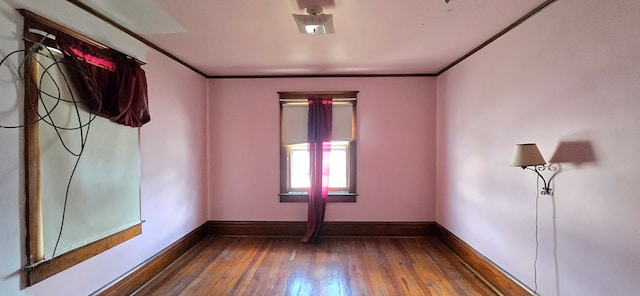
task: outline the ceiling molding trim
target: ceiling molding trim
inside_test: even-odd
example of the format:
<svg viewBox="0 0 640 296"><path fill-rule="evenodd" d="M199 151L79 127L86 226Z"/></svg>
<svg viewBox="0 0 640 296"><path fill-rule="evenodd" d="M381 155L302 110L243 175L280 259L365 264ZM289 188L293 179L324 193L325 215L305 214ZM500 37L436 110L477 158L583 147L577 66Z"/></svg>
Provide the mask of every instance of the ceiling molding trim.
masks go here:
<svg viewBox="0 0 640 296"><path fill-rule="evenodd" d="M94 16L104 21L109 24L134 38L157 51L179 63L205 78L208 77L203 72L191 65L185 62L174 55L163 49L139 35L102 14L96 10L77 0L68 0L66 1L76 6Z"/></svg>
<svg viewBox="0 0 640 296"><path fill-rule="evenodd" d="M208 75L191 65L132 31L83 3L78 0L66 0L70 3L93 15L159 52L188 68L198 74L207 79L248 79L271 78L331 78L354 77L437 77L482 49L518 26L551 4L558 0L547 0L537 7L513 23L464 55L448 65L436 73L397 74L325 74L293 75Z"/></svg>
<svg viewBox="0 0 640 296"><path fill-rule="evenodd" d="M351 78L374 77L437 77L438 74L430 73L417 73L415 74L325 74L293 75L214 75L204 76L208 79L250 79L273 78Z"/></svg>
<svg viewBox="0 0 640 296"><path fill-rule="evenodd" d="M436 75L437 76L442 74L459 63L463 61L485 47L504 35L524 22L553 3L558 0L548 0L543 3L504 29L481 44L447 66L439 71Z"/></svg>

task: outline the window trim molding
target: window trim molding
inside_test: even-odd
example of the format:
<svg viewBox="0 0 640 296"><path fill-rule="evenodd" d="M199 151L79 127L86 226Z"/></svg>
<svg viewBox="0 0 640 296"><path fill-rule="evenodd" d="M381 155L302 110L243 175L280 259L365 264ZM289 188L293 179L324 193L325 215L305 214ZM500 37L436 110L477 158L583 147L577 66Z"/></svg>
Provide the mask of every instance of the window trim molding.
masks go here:
<svg viewBox="0 0 640 296"><path fill-rule="evenodd" d="M309 96L331 96L335 98L356 98L359 91L318 91L316 92L278 92L280 100L307 100Z"/></svg>
<svg viewBox="0 0 640 296"><path fill-rule="evenodd" d="M358 194L356 193L338 192L328 193L327 202L356 202ZM279 201L282 202L304 202L304 203L308 202L308 193L279 193Z"/></svg>
<svg viewBox="0 0 640 296"><path fill-rule="evenodd" d="M142 223L138 223L126 229L88 244L70 251L48 260L35 263L34 265L25 267L27 278L27 285L31 286L71 267L96 255L120 244L142 233Z"/></svg>
<svg viewBox="0 0 640 296"><path fill-rule="evenodd" d="M283 118L282 105L288 101L306 101L311 96L332 96L334 100L349 101L353 101L353 126L356 130L353 138L349 143L349 156L350 160L348 165L349 177L348 181L350 192L328 192L327 202L357 202L357 184L356 180L357 170L357 160L356 156L357 152L357 95L359 91L318 91L316 92L278 92L280 103L279 129L280 133L280 181L279 202L308 202L308 194L304 193L292 193L288 192L288 178L287 173L288 163L287 158L288 152L287 145L284 144L282 136L283 132Z"/></svg>

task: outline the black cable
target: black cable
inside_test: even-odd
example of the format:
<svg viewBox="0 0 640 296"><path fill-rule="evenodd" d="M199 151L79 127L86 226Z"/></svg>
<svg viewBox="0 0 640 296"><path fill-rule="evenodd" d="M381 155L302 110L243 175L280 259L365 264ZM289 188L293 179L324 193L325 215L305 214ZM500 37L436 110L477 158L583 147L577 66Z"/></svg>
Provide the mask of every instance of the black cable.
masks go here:
<svg viewBox="0 0 640 296"><path fill-rule="evenodd" d="M86 123L76 127L65 127L57 126L53 123L46 120L51 114L59 102L76 103L84 101L75 99L69 83L66 76L61 72L65 83L72 97L71 101L60 97L60 89L58 83L54 80L49 72L49 68L56 66L60 71L60 63L70 70L80 74L87 79L95 87L92 89L97 89L97 82L84 70L64 62L55 58L53 53L48 47L39 43L35 43L30 49L22 49L13 51L0 60L0 67L5 64L8 58L19 53L24 53L25 55L20 61L17 72L20 79L25 83L27 87L37 89L40 97L44 94L47 97L57 101L51 111L47 112L43 115L37 110L33 111L38 115L39 119L33 122L25 123L13 126L0 124L0 128L22 128L40 122L44 122L53 127L63 130L74 130L83 128L98 116L94 113L90 113L91 119ZM40 82L46 74L53 83L59 95L54 96L42 90L39 85L32 84L30 79L24 77L23 74L24 65L29 58L35 60L41 68L45 68L43 73L40 77ZM54 59L54 64L46 67L35 57L39 55ZM48 55L39 52L40 49L45 49ZM98 110L101 110L102 105L98 105ZM92 96L99 96L99 94L93 93ZM42 40L46 38L45 36Z"/></svg>
<svg viewBox="0 0 640 296"><path fill-rule="evenodd" d="M84 150L84 144L81 153L77 157L73 168L68 181L65 193L65 197L63 205L63 209L61 219L61 223L59 229L58 235L56 241L52 254L52 258L55 258L55 254L57 250L60 240L62 236L62 231L63 231L66 214L67 209L67 205L71 183L75 174L76 170L81 158L82 154ZM88 134L88 129L87 132Z"/></svg>
<svg viewBox="0 0 640 296"><path fill-rule="evenodd" d="M83 127L81 114L80 113L78 103L74 96L66 76L62 69L58 60L54 58L54 63L44 69L47 74L51 67L55 67L59 72L71 96L71 100L78 122L78 128L71 128L79 131L80 135L80 150L77 154L70 150L63 139L59 127L55 123L53 117L49 116L51 121L51 125L54 129L64 148L72 155L76 157L75 163L66 186L64 202L63 203L61 219L60 225L56 241L52 253L52 258L54 258L62 236L66 216L71 184L82 155L83 155L86 144L87 138ZM86 124L87 134L88 135L91 121L96 118L94 114L94 117ZM47 109L41 94L40 96L40 100L42 103L44 109L50 113ZM59 95L60 93L60 89L52 78L53 82L56 86ZM56 101L56 107L59 102L60 101ZM42 119L46 122L46 118Z"/></svg>
<svg viewBox="0 0 640 296"><path fill-rule="evenodd" d="M66 74L62 71L62 66L71 71L75 71L87 79L92 85L93 93L90 95L97 96L101 95L97 91L97 83L91 75L82 69L66 63L62 60L56 58L53 53L48 47L41 44L42 39L40 43L35 43L30 49L16 50L10 53L0 60L0 68L6 62L8 58L16 54L25 53L18 66L18 76L27 86L38 90L38 99L41 103L45 112L44 114L34 108L33 110L38 117L37 121L20 124L13 126L8 126L0 125L0 128L20 128L40 122L45 123L53 128L60 142L66 151L76 158L75 162L67 183L64 198L60 225L55 245L50 259L54 258L61 239L64 226L69 198L70 188L76 171L85 149L91 124L97 117L97 113L89 112L88 122L84 123L83 122L79 104L83 101L76 99ZM64 127L57 125L53 118L52 114L61 101L72 104L78 122L78 126L70 127ZM40 76L38 85L32 83L31 80L22 75L25 63L28 59L32 59L36 61L43 72ZM77 153L72 151L67 145L60 132L61 130L68 131L78 131L80 135L80 149ZM60 86L51 73L51 71L57 70L62 78L62 82L66 85L67 90L71 97L70 101L63 98ZM47 76L52 83L56 93L55 95L50 94L42 89L42 82ZM45 66L37 59L37 55L41 55L52 59L53 63L49 66ZM50 108L45 102L45 98L56 100ZM45 49L47 54L40 53L40 49ZM99 101L98 111L102 107L100 99ZM25 104L24 108L29 108Z"/></svg>
<svg viewBox="0 0 640 296"><path fill-rule="evenodd" d="M24 50L20 49L22 50L17 50L13 51L0 60L0 68L6 62L8 58L16 54L21 53L26 53L27 51L28 50ZM38 121L35 122L26 124L24 124L13 126L9 126L1 125L0 123L0 128L5 128L9 129L14 128L20 128L24 127L28 125L34 124ZM18 77L20 77L23 81L25 80L23 76L19 74ZM21 65L18 68L18 72L21 73ZM26 58L26 54L25 56L21 62L21 64L22 64Z"/></svg>
<svg viewBox="0 0 640 296"><path fill-rule="evenodd" d="M534 270L534 291L533 295L539 295L537 292L538 288L537 279L537 263L538 259L539 239L538 237L539 233L538 223L539 219L539 204L540 190L538 190L539 186L539 182L540 178L537 178L536 190L535 211L535 253L533 266Z"/></svg>
<svg viewBox="0 0 640 296"><path fill-rule="evenodd" d="M54 58L52 64L44 68L44 72L41 76L39 89L42 89L43 80L45 73L51 78L51 82L55 85L58 95L55 97L45 93L48 96L52 98L59 98L61 94L60 88L49 72L52 67L58 70L72 98L71 99L72 104L77 117L79 128L77 128L80 134L80 151L76 154L68 147L61 134L57 124L55 124L53 116L48 116L51 121L51 125L56 133L63 147L72 155L76 157L75 163L66 186L65 195L62 210L61 220L56 241L52 253L52 258L54 258L61 239L65 221L71 184L85 147L86 143L86 139L82 123L82 119L79 111L79 107L76 101L66 76L62 69L58 60ZM51 114L53 110L49 110L42 96L44 92L40 92L39 98L45 111L49 114ZM90 127L90 123L86 126L87 134ZM60 101L56 100L54 108L58 105ZM47 118L42 118L45 123Z"/></svg>

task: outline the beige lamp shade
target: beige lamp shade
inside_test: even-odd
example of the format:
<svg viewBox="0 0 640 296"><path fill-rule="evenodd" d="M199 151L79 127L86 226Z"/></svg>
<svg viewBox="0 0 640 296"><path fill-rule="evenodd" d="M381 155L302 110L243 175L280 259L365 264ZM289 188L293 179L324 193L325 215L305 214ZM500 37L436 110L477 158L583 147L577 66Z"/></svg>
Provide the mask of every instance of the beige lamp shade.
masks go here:
<svg viewBox="0 0 640 296"><path fill-rule="evenodd" d="M542 156L536 144L532 143L527 143L525 144L516 144L511 165L515 167L521 167L543 165L547 163Z"/></svg>

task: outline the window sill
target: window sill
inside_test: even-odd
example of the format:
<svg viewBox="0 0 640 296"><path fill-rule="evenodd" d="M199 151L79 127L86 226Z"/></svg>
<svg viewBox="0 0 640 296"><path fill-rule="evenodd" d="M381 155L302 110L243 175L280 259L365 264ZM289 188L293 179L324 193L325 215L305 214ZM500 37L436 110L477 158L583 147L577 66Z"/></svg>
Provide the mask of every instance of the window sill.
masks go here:
<svg viewBox="0 0 640 296"><path fill-rule="evenodd" d="M327 198L327 202L356 202L357 197L358 193L350 193L343 192L339 193L329 193ZM308 202L308 194L304 193L279 193L280 202Z"/></svg>

